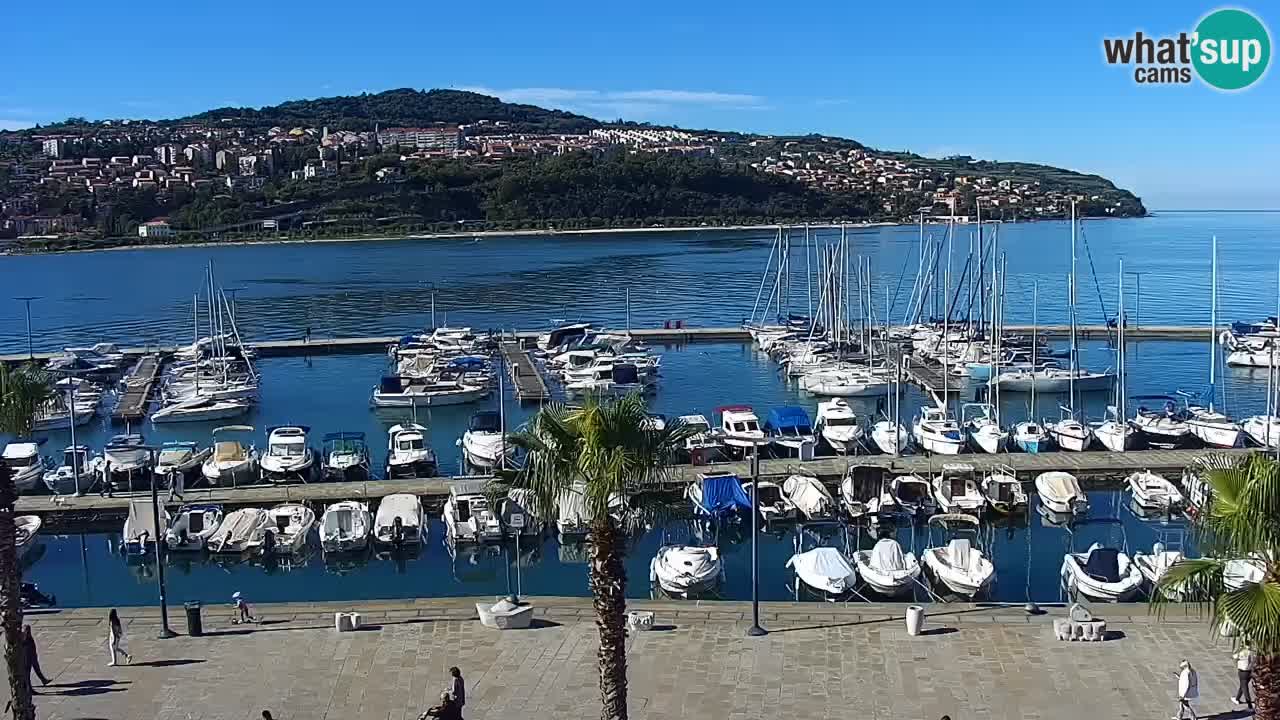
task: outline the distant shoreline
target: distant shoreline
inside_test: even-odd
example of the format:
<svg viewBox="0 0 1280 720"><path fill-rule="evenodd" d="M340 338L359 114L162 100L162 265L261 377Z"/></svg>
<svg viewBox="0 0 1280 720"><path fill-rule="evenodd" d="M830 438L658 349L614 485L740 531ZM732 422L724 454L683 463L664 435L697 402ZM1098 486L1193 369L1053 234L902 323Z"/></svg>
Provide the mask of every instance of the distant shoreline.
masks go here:
<svg viewBox="0 0 1280 720"><path fill-rule="evenodd" d="M437 233L420 233L385 235L360 235L341 237L309 238L273 238L227 241L208 240L158 244L128 243L110 247L91 247L45 250L18 250L5 253L10 256L23 256L125 251L143 249L175 249L213 246L224 247L267 245L296 245L369 242L485 238L639 234L651 233L751 231L774 230L780 227L795 228L805 227L830 229L844 227L854 231L890 227L916 227L917 223L880 221L841 224L828 222L804 223L781 223L746 225L726 225L595 228L558 230L536 229L501 231L495 230ZM1020 224L1055 221L1065 222L1065 218L1038 218L1020 220L1008 224ZM1120 218L1103 216L1083 218L1087 220L1112 220L1150 217L1153 213L1147 215ZM930 222L925 225L938 226L946 223ZM1005 223L1000 220L991 220L992 223Z"/></svg>

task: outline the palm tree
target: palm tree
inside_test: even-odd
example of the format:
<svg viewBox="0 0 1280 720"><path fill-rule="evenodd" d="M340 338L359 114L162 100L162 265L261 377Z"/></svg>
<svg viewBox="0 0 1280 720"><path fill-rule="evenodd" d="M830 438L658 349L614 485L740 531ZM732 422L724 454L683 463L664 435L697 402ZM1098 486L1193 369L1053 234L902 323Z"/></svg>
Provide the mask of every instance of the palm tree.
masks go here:
<svg viewBox="0 0 1280 720"><path fill-rule="evenodd" d="M1214 628L1227 631L1237 644L1247 644L1256 654L1254 677L1257 706L1256 717L1262 720L1280 720L1280 464L1258 453L1236 460L1216 456L1205 461L1202 477L1211 490L1211 501L1196 518L1193 527L1197 544L1203 558L1178 561L1161 580L1152 601L1162 610L1167 597L1185 597L1206 611ZM1239 578L1241 570L1261 579L1257 582L1242 582Z"/></svg>
<svg viewBox="0 0 1280 720"><path fill-rule="evenodd" d="M19 437L30 437L34 430L35 417L41 407L58 397L48 372L33 363L27 363L15 368L0 362L0 433L6 433Z"/></svg>
<svg viewBox="0 0 1280 720"><path fill-rule="evenodd" d="M624 526L611 510L618 497L636 493L663 476L686 439L697 430L675 422L654 430L641 395L635 395L605 403L592 399L579 409L552 403L539 411L521 431L513 434L512 442L527 451L525 463L516 479L516 486L530 488L540 508L557 508L559 498L569 492L581 492L590 521L589 576L599 636L598 658L603 720L625 720L628 716L625 636L626 576L623 560L625 549Z"/></svg>

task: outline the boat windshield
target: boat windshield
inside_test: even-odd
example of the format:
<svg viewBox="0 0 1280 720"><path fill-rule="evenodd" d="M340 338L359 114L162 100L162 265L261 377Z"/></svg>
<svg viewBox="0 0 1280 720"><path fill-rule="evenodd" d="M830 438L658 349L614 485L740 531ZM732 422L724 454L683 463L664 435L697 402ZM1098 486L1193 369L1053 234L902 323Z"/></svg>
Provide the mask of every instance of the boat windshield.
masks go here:
<svg viewBox="0 0 1280 720"><path fill-rule="evenodd" d="M420 450L425 449L424 440L419 437L415 438L402 438L397 440L397 450L403 451Z"/></svg>
<svg viewBox="0 0 1280 720"><path fill-rule="evenodd" d="M269 455L276 457L303 457L305 446L301 443L277 443L271 445Z"/></svg>
<svg viewBox="0 0 1280 720"><path fill-rule="evenodd" d="M753 420L747 420L749 421L733 423L732 427L735 432L759 432L759 425L757 421Z"/></svg>
<svg viewBox="0 0 1280 720"><path fill-rule="evenodd" d="M779 488L775 486L761 486L759 489L759 502L763 504L770 505L778 503L782 501L781 493Z"/></svg>
<svg viewBox="0 0 1280 720"><path fill-rule="evenodd" d="M829 417L824 420L826 426L830 427L853 426L858 425L857 417Z"/></svg>
<svg viewBox="0 0 1280 720"><path fill-rule="evenodd" d="M0 462L3 465L12 469L19 469L28 467L36 463L36 456L24 458L18 457L3 458Z"/></svg>

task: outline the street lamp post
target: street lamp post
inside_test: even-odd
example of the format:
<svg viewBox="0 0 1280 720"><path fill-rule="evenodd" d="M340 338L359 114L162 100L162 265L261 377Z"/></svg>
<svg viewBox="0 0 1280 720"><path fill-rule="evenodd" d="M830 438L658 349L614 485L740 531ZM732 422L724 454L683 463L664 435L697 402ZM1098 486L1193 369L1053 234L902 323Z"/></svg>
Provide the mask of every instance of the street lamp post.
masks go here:
<svg viewBox="0 0 1280 720"><path fill-rule="evenodd" d="M24 296L14 298L25 303L26 313L26 324L29 359L34 359L32 336L32 329L30 307L32 301L42 299L38 296Z"/></svg>
<svg viewBox="0 0 1280 720"><path fill-rule="evenodd" d="M150 484L153 518L153 526L156 530L157 536L153 541L155 550L155 564L157 577L162 626L158 638L163 639L176 637L178 635L169 627L166 591L165 572L162 555L165 540L161 533L159 503L155 477L157 473L151 472ZM152 455L151 468L156 466L156 452L155 448L149 448ZM175 479L170 475L170 483Z"/></svg>
<svg viewBox="0 0 1280 720"><path fill-rule="evenodd" d="M760 625L759 614L759 582L758 571L759 567L758 548L759 515L758 496L759 464L759 445L754 443L751 463L752 473L752 516L751 520L752 534L751 554L752 558L752 625L747 631L747 636L756 637L767 635L767 631Z"/></svg>

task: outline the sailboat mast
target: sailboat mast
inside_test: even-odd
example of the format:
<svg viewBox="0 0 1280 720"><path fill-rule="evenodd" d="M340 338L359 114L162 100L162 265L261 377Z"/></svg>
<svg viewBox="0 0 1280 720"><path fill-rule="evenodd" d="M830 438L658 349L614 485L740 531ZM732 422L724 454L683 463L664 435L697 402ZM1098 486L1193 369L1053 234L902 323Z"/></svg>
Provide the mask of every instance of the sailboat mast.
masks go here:
<svg viewBox="0 0 1280 720"><path fill-rule="evenodd" d="M812 270L810 262L810 246L811 242L809 225L805 223L805 257L806 261L805 266L807 290L807 316L811 324L813 323L814 313L812 287Z"/></svg>
<svg viewBox="0 0 1280 720"><path fill-rule="evenodd" d="M1126 426L1125 397L1126 374L1125 369L1125 334L1124 295L1124 282L1123 259L1120 259L1119 270L1119 290L1117 332L1117 346L1118 386L1115 397L1117 410L1115 420L1121 431L1120 447L1121 451L1125 450L1127 444L1125 437L1128 431Z"/></svg>
<svg viewBox="0 0 1280 720"><path fill-rule="evenodd" d="M1211 302L1210 306L1211 316L1209 335L1209 391L1208 408L1209 412L1213 413L1216 396L1215 378L1216 362L1216 346L1217 340L1216 336L1217 316L1217 243L1215 234L1212 239L1211 288Z"/></svg>
<svg viewBox="0 0 1280 720"><path fill-rule="evenodd" d="M1069 282L1070 345L1069 401L1072 418L1075 418L1076 399L1075 386L1075 379L1078 373L1078 365L1076 301L1077 230L1076 201L1073 197L1071 205L1071 271Z"/></svg>
<svg viewBox="0 0 1280 720"><path fill-rule="evenodd" d="M1036 378L1039 371L1037 362L1038 346L1038 281L1033 281L1033 310L1032 343L1031 387L1030 396L1029 418L1034 422L1036 407Z"/></svg>

